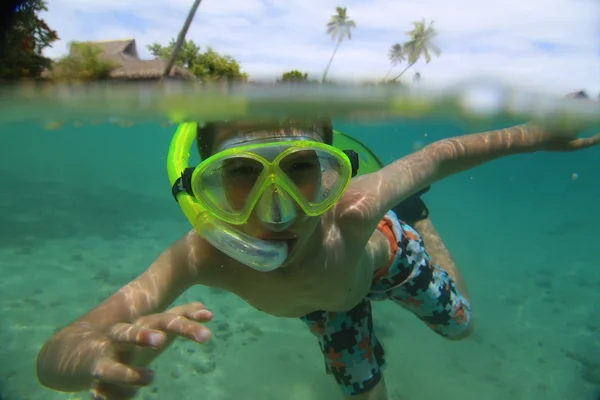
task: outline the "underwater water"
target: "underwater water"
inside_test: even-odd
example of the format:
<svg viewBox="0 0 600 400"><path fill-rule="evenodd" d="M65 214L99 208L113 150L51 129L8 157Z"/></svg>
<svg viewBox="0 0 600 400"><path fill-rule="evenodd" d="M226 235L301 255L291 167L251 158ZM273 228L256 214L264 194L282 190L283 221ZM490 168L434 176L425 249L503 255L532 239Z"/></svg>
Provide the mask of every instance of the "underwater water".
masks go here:
<svg viewBox="0 0 600 400"><path fill-rule="evenodd" d="M573 153L538 153L507 157L437 182L424 197L433 221L465 278L473 302L476 326L473 336L460 342L445 341L407 311L386 302L374 304L375 331L387 352L386 380L391 400L427 400L442 397L449 400L532 400L597 399L600 394L600 274L598 248L600 233L600 147ZM165 167L166 154L175 125L158 122L146 116L133 121L107 120L100 113L97 122L75 120L71 114L61 118L59 107L40 118L36 110L27 115L28 104L11 105L15 108L0 108L0 269L0 306L3 312L0 333L0 397L4 400L31 400L86 399L86 393L66 394L47 390L37 383L34 371L35 356L43 343L56 331L99 303L140 273L169 245L189 230L189 225L171 195ZM139 399L252 399L327 400L341 398L333 379L324 373L323 358L316 341L300 320L275 318L256 311L234 295L216 289L194 287L176 302L203 301L214 313L212 341L202 346L180 339L155 362L156 382L139 392ZM473 122L456 115L423 115L362 119L346 115L335 118L334 128L364 141L386 164L438 139L516 125L527 119L493 116ZM59 122L49 122L50 115Z"/></svg>

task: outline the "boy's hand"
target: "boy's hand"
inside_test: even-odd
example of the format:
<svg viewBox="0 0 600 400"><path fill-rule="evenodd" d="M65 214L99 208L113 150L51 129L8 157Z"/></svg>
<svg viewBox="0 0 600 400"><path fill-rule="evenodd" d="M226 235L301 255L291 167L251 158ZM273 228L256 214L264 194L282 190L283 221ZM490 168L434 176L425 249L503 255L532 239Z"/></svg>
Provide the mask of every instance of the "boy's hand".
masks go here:
<svg viewBox="0 0 600 400"><path fill-rule="evenodd" d="M117 323L110 329L108 335L113 349L96 361L92 374L95 380L91 393L93 400L119 400L132 398L140 387L150 384L154 376L153 372L149 369L126 365L131 362L136 350L155 350L160 351L170 338L178 336L202 343L210 339L210 330L197 323L209 322L213 315L200 303L191 303L171 308L163 313L153 314L141 317L133 323Z"/></svg>
<svg viewBox="0 0 600 400"><path fill-rule="evenodd" d="M540 127L542 131L542 150L549 151L574 151L592 147L600 143L600 132L588 138L578 138L579 133L589 127L590 120L586 119L587 114L594 115L593 121L598 121L597 117L600 113L600 104L591 100L579 98L570 100L574 104L581 104L581 107L585 107L584 112L580 116L576 116L572 119L567 117L546 123L541 123Z"/></svg>
<svg viewBox="0 0 600 400"><path fill-rule="evenodd" d="M579 130L559 130L545 129L543 134L542 150L558 152L575 151L580 150L598 145L600 142L600 132L588 138L577 138Z"/></svg>

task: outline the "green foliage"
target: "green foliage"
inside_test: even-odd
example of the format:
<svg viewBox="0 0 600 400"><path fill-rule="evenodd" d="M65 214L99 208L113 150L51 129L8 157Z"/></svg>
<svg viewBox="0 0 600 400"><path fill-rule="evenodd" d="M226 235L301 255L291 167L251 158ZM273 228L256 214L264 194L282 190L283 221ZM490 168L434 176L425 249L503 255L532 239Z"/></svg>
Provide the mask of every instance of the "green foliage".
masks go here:
<svg viewBox="0 0 600 400"><path fill-rule="evenodd" d="M54 80L82 81L107 79L111 71L120 66L117 62L105 59L101 57L102 49L93 43L81 42L74 41L69 43L70 50L68 55L60 59L54 64L50 73L50 78Z"/></svg>
<svg viewBox="0 0 600 400"><path fill-rule="evenodd" d="M188 69L192 70L200 54L200 47L192 41L185 40L177 56L176 64ZM166 60L170 58L175 48L176 40L172 39L168 45L164 47L157 43L147 46L147 49L157 58Z"/></svg>
<svg viewBox="0 0 600 400"><path fill-rule="evenodd" d="M228 79L247 80L247 74L241 72L241 68L238 62L233 57L226 55L222 55L213 50L209 46L207 50L199 55L198 61L193 70L193 73L203 80L215 80Z"/></svg>
<svg viewBox="0 0 600 400"><path fill-rule="evenodd" d="M50 66L51 60L42 55L42 51L59 38L56 32L48 27L45 21L37 15L42 11L47 11L46 2L42 0L28 0L19 6L15 14L13 26L7 31L4 38L0 38L3 42L0 52L0 79L37 78L45 68Z"/></svg>
<svg viewBox="0 0 600 400"><path fill-rule="evenodd" d="M293 70L285 72L284 72L281 77L278 81L281 82L308 82L308 75L307 73L303 73L298 70Z"/></svg>
<svg viewBox="0 0 600 400"><path fill-rule="evenodd" d="M247 74L242 72L239 62L232 57L227 55L222 55L208 47L206 51L202 53L199 46L192 41L185 40L176 58L176 64L188 69L199 78L205 81L216 81L225 79L230 80L239 80L246 81L248 77ZM172 56L177 41L173 38L167 46L163 46L157 43L147 46L148 50L156 57L162 59L167 60Z"/></svg>

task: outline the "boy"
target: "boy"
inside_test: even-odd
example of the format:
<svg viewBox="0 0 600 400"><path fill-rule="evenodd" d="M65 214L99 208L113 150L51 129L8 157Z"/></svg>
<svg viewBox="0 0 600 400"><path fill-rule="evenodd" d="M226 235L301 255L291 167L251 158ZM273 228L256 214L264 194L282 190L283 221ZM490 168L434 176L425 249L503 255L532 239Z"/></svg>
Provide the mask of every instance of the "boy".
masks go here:
<svg viewBox="0 0 600 400"><path fill-rule="evenodd" d="M146 366L178 335L203 344L211 335L203 324L213 316L202 304L192 303L163 311L190 286L197 284L218 287L236 294L256 308L275 316L301 318L319 340L329 374L333 375L346 398L384 400L387 396L381 369L384 362L382 348L372 330L370 300L392 300L417 315L432 329L447 339L457 340L468 336L473 327L470 304L462 279L452 265L436 265L425 251L420 234L397 217L394 208L440 179L505 155L545 150L562 151L583 149L600 143L600 134L588 139L577 139L574 132L551 132L533 124L437 141L389 165L375 173L350 179L356 171L356 158L331 147L332 127L328 119L209 123L197 130L197 147L203 160L197 168L173 168L181 178L173 181L173 194L196 229L172 245L142 274L91 311L57 333L42 347L37 360L38 380L47 387L64 391L79 391L92 387L94 399L124 399L133 397L138 387L150 384L153 374ZM423 225L434 236L431 226Z"/></svg>

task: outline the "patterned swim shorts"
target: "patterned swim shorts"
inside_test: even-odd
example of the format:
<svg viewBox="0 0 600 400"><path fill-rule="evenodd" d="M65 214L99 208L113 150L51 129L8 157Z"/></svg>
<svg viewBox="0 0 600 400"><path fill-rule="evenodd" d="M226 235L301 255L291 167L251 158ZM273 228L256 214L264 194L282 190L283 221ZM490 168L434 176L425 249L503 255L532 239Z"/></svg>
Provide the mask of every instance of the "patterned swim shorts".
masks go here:
<svg viewBox="0 0 600 400"><path fill-rule="evenodd" d="M391 300L412 312L437 333L445 337L458 336L467 329L471 318L471 305L457 290L454 282L446 272L437 266L430 263L430 257L426 254L421 237L414 229L399 220L393 211L389 211L377 228L388 236L396 239L391 241L394 252L393 257L389 266L376 271L370 292L364 300L347 312L336 312L316 311L301 318L319 340L320 347L324 355L327 372L333 376L345 395L355 395L369 391L380 381L384 364L384 350L373 331L371 308L371 300Z"/></svg>

